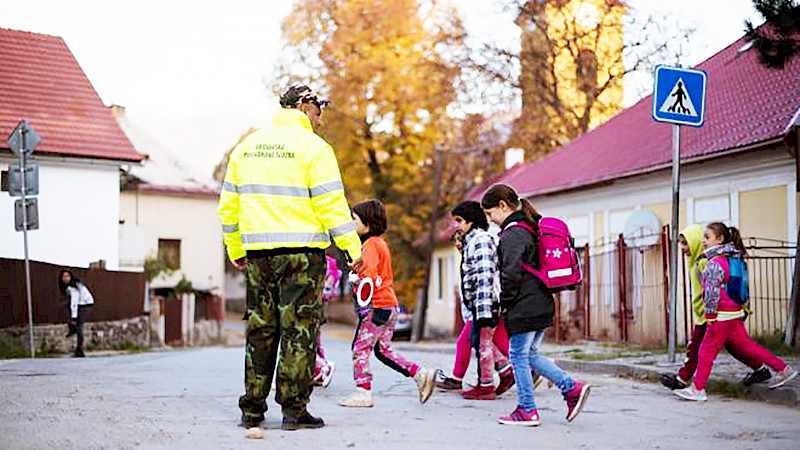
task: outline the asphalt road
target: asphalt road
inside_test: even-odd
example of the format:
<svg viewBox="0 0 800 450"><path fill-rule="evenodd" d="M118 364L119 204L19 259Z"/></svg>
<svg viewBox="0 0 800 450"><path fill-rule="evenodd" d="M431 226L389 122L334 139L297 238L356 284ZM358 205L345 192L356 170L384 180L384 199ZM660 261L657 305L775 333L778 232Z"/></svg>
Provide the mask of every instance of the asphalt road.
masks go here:
<svg viewBox="0 0 800 450"><path fill-rule="evenodd" d="M326 419L326 427L318 430L280 431L281 409L270 399L264 440L248 440L239 426L237 400L243 389L243 347L215 347L76 359L68 358L0 361L0 448L192 448L252 448L473 449L561 448L756 449L800 449L800 411L786 407L714 397L702 404L681 401L658 385L595 375L577 375L594 386L584 412L572 423L565 422L566 406L557 390L544 388L536 393L543 424L536 428L500 426L495 417L510 412L517 402L514 388L497 401L466 401L453 392L436 392L425 406L418 403L415 383L381 365L373 357L375 407L368 409L346 409L335 402L353 389L348 340L334 337L325 339L327 354L339 364L331 387L315 390L309 411ZM451 354L407 350L402 352L410 359L432 367L452 368Z"/></svg>

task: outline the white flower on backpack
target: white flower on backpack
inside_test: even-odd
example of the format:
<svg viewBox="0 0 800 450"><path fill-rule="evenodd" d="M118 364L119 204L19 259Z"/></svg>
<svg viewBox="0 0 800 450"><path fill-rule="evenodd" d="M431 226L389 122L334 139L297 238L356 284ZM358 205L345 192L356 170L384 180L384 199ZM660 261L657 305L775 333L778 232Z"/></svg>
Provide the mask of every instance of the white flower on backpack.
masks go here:
<svg viewBox="0 0 800 450"><path fill-rule="evenodd" d="M562 250L560 249L555 249L553 252L553 256L557 259L559 259L560 258L562 254Z"/></svg>

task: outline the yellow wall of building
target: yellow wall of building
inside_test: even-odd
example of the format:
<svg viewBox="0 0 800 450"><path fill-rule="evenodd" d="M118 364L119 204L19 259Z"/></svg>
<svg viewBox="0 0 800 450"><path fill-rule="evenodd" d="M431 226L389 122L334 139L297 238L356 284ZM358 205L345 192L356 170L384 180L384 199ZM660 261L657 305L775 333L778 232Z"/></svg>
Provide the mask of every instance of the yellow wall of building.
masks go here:
<svg viewBox="0 0 800 450"><path fill-rule="evenodd" d="M589 244L592 245L597 245L601 243L604 239L603 235L604 231L604 219L603 212L595 212L593 221L595 242Z"/></svg>
<svg viewBox="0 0 800 450"><path fill-rule="evenodd" d="M665 203L660 203L642 206L646 209L654 213L659 220L660 226L671 225L672 219L672 202L663 202ZM681 201L679 204L679 228L682 229L687 226L686 221L687 214L685 202Z"/></svg>
<svg viewBox="0 0 800 450"><path fill-rule="evenodd" d="M785 185L751 191L740 191L739 196L739 222L741 235L746 237L751 236L785 241L789 240L787 233L788 227L786 209L787 194Z"/></svg>

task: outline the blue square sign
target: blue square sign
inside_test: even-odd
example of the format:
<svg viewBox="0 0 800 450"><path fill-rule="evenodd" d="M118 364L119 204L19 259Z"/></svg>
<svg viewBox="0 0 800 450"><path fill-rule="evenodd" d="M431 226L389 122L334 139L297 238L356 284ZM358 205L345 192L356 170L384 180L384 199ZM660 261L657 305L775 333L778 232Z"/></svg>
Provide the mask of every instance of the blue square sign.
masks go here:
<svg viewBox="0 0 800 450"><path fill-rule="evenodd" d="M681 125L687 125L701 127L704 121L705 99L707 76L705 72L700 70L678 68L660 65L655 68L655 76L652 116L654 120Z"/></svg>

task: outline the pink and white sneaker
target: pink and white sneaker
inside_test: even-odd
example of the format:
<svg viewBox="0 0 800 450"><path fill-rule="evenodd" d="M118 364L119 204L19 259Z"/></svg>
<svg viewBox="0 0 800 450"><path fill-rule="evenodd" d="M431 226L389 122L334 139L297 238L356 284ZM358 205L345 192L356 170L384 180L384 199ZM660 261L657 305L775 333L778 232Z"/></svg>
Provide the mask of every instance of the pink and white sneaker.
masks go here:
<svg viewBox="0 0 800 450"><path fill-rule="evenodd" d="M572 390L563 395L568 407L566 420L570 422L580 413L590 392L590 385L587 383L576 381Z"/></svg>
<svg viewBox="0 0 800 450"><path fill-rule="evenodd" d="M523 426L536 426L540 425L540 419L537 410L534 408L531 412L526 412L522 407L518 406L510 415L499 417L497 421L501 424Z"/></svg>

